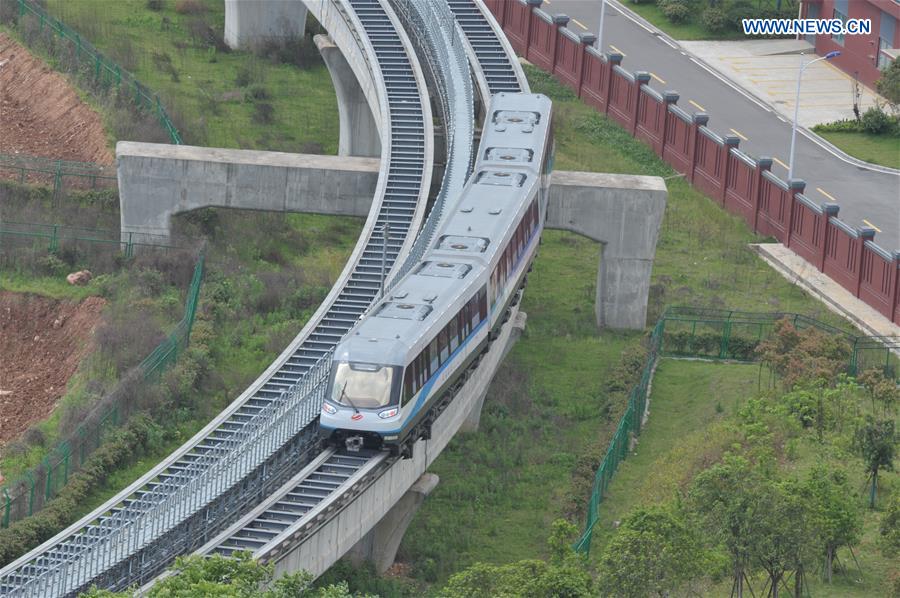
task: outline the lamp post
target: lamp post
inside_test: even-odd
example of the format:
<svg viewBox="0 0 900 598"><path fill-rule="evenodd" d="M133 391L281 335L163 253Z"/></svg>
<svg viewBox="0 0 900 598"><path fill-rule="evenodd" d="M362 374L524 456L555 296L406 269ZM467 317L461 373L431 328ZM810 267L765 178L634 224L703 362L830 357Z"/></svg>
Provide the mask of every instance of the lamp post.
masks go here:
<svg viewBox="0 0 900 598"><path fill-rule="evenodd" d="M601 0L600 17L597 40L597 48L602 55L603 51L603 37L604 21L606 4L606 0Z"/></svg>
<svg viewBox="0 0 900 598"><path fill-rule="evenodd" d="M832 51L821 57L806 63L802 62L805 54L800 54L801 65L798 76L796 98L789 159L788 176L788 181L793 180L795 147L799 113L801 83L804 70L809 66L817 62L824 60L829 60L840 55L840 51Z"/></svg>

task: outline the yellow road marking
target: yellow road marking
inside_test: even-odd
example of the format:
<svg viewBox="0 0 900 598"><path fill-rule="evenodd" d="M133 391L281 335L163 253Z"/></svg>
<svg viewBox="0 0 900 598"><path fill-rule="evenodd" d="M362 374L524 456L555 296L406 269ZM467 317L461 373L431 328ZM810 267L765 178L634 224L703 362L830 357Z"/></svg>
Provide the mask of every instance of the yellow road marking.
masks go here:
<svg viewBox="0 0 900 598"><path fill-rule="evenodd" d="M835 202L839 201L834 197L819 187L817 187L817 191L829 199Z"/></svg>
<svg viewBox="0 0 900 598"><path fill-rule="evenodd" d="M740 132L735 129L731 128L730 131L732 132L740 138L744 140L744 141L748 141L748 138Z"/></svg>
<svg viewBox="0 0 900 598"><path fill-rule="evenodd" d="M616 52L620 54L624 57L625 56L627 56L624 52L615 46L611 44L609 44L609 47L613 49Z"/></svg>
<svg viewBox="0 0 900 598"><path fill-rule="evenodd" d="M786 169L790 170L790 167L782 161L776 157L773 157L773 160L780 165Z"/></svg>
<svg viewBox="0 0 900 598"><path fill-rule="evenodd" d="M698 109L703 112L705 112L705 108L701 105L692 100L689 100L689 103Z"/></svg>
<svg viewBox="0 0 900 598"><path fill-rule="evenodd" d="M650 71L650 76L658 81L662 84L666 84L666 81L661 78L655 74L651 72Z"/></svg>
<svg viewBox="0 0 900 598"><path fill-rule="evenodd" d="M582 28L583 30L587 30L588 28L582 23L578 20L573 18L572 21L574 23L578 26Z"/></svg>
<svg viewBox="0 0 900 598"><path fill-rule="evenodd" d="M877 232L882 232L881 229L880 229L866 219L861 220Z"/></svg>

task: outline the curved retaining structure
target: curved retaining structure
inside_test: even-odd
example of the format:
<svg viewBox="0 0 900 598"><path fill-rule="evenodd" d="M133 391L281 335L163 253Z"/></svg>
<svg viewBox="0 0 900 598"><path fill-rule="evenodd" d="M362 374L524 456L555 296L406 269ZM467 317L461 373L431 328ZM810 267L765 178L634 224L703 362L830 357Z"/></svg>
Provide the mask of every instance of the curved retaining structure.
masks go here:
<svg viewBox="0 0 900 598"><path fill-rule="evenodd" d="M389 269L408 253L424 217L430 185L433 154L432 117L423 75L409 41L393 14L389 17L390 30L367 36L352 35L356 48L341 46L346 55L364 56L378 97L382 146L382 168L371 211L359 241L338 281L325 301L290 346L240 397L188 442L128 488L60 534L0 571L0 596L57 596L73 593L92 584L118 589L153 578L176 556L193 550L289 478L308 460L316 442L313 422L319 413L322 388L327 379L330 350L379 293L383 248ZM323 23L340 19L349 31L363 30L347 1L312 2L310 8L321 13ZM381 230L388 223L390 236L384 248ZM335 43L348 44L348 36L336 35Z"/></svg>

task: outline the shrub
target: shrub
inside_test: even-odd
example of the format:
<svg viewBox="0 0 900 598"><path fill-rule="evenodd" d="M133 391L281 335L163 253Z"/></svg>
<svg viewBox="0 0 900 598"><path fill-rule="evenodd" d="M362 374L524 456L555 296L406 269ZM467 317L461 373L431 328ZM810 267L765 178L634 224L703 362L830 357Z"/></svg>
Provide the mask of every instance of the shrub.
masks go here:
<svg viewBox="0 0 900 598"><path fill-rule="evenodd" d="M158 11L162 10L164 7L164 0L147 0L146 5L149 10Z"/></svg>
<svg viewBox="0 0 900 598"><path fill-rule="evenodd" d="M177 0L175 7L175 11L180 14L190 14L195 15L205 12L206 8L201 0Z"/></svg>
<svg viewBox="0 0 900 598"><path fill-rule="evenodd" d="M865 132L877 135L887 133L892 128L892 121L888 114L884 112L880 106L875 106L870 108L863 114L862 121L862 127Z"/></svg>
<svg viewBox="0 0 900 598"><path fill-rule="evenodd" d="M269 91L263 86L257 85L252 87L251 87L248 93L249 98L254 101L259 100L267 100L271 99L271 95Z"/></svg>
<svg viewBox="0 0 900 598"><path fill-rule="evenodd" d="M269 124L273 123L275 119L274 114L274 106L271 104L266 102L263 102L255 104L254 112L252 117L253 121L259 124Z"/></svg>
<svg viewBox="0 0 900 598"><path fill-rule="evenodd" d="M814 131L819 133L826 132L862 132L862 125L857 120L851 119L846 119L827 123L819 124L813 127Z"/></svg>
<svg viewBox="0 0 900 598"><path fill-rule="evenodd" d="M704 28L713 33L720 33L728 30L732 23L724 10L717 6L710 6L702 14L702 24Z"/></svg>
<svg viewBox="0 0 900 598"><path fill-rule="evenodd" d="M666 3L660 5L663 13L668 20L673 23L678 24L687 23L691 15L691 9L685 0L666 0Z"/></svg>

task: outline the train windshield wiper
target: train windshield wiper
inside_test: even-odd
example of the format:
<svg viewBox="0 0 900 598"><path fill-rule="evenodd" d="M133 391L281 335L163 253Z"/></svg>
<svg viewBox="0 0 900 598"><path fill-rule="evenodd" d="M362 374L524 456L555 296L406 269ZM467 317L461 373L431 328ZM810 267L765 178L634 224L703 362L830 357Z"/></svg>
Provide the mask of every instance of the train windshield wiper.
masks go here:
<svg viewBox="0 0 900 598"><path fill-rule="evenodd" d="M342 387L341 396L342 401L345 397L353 409L354 409L355 413L359 414L360 412L359 410L350 398L345 391L346 387L349 381L348 379Z"/></svg>

